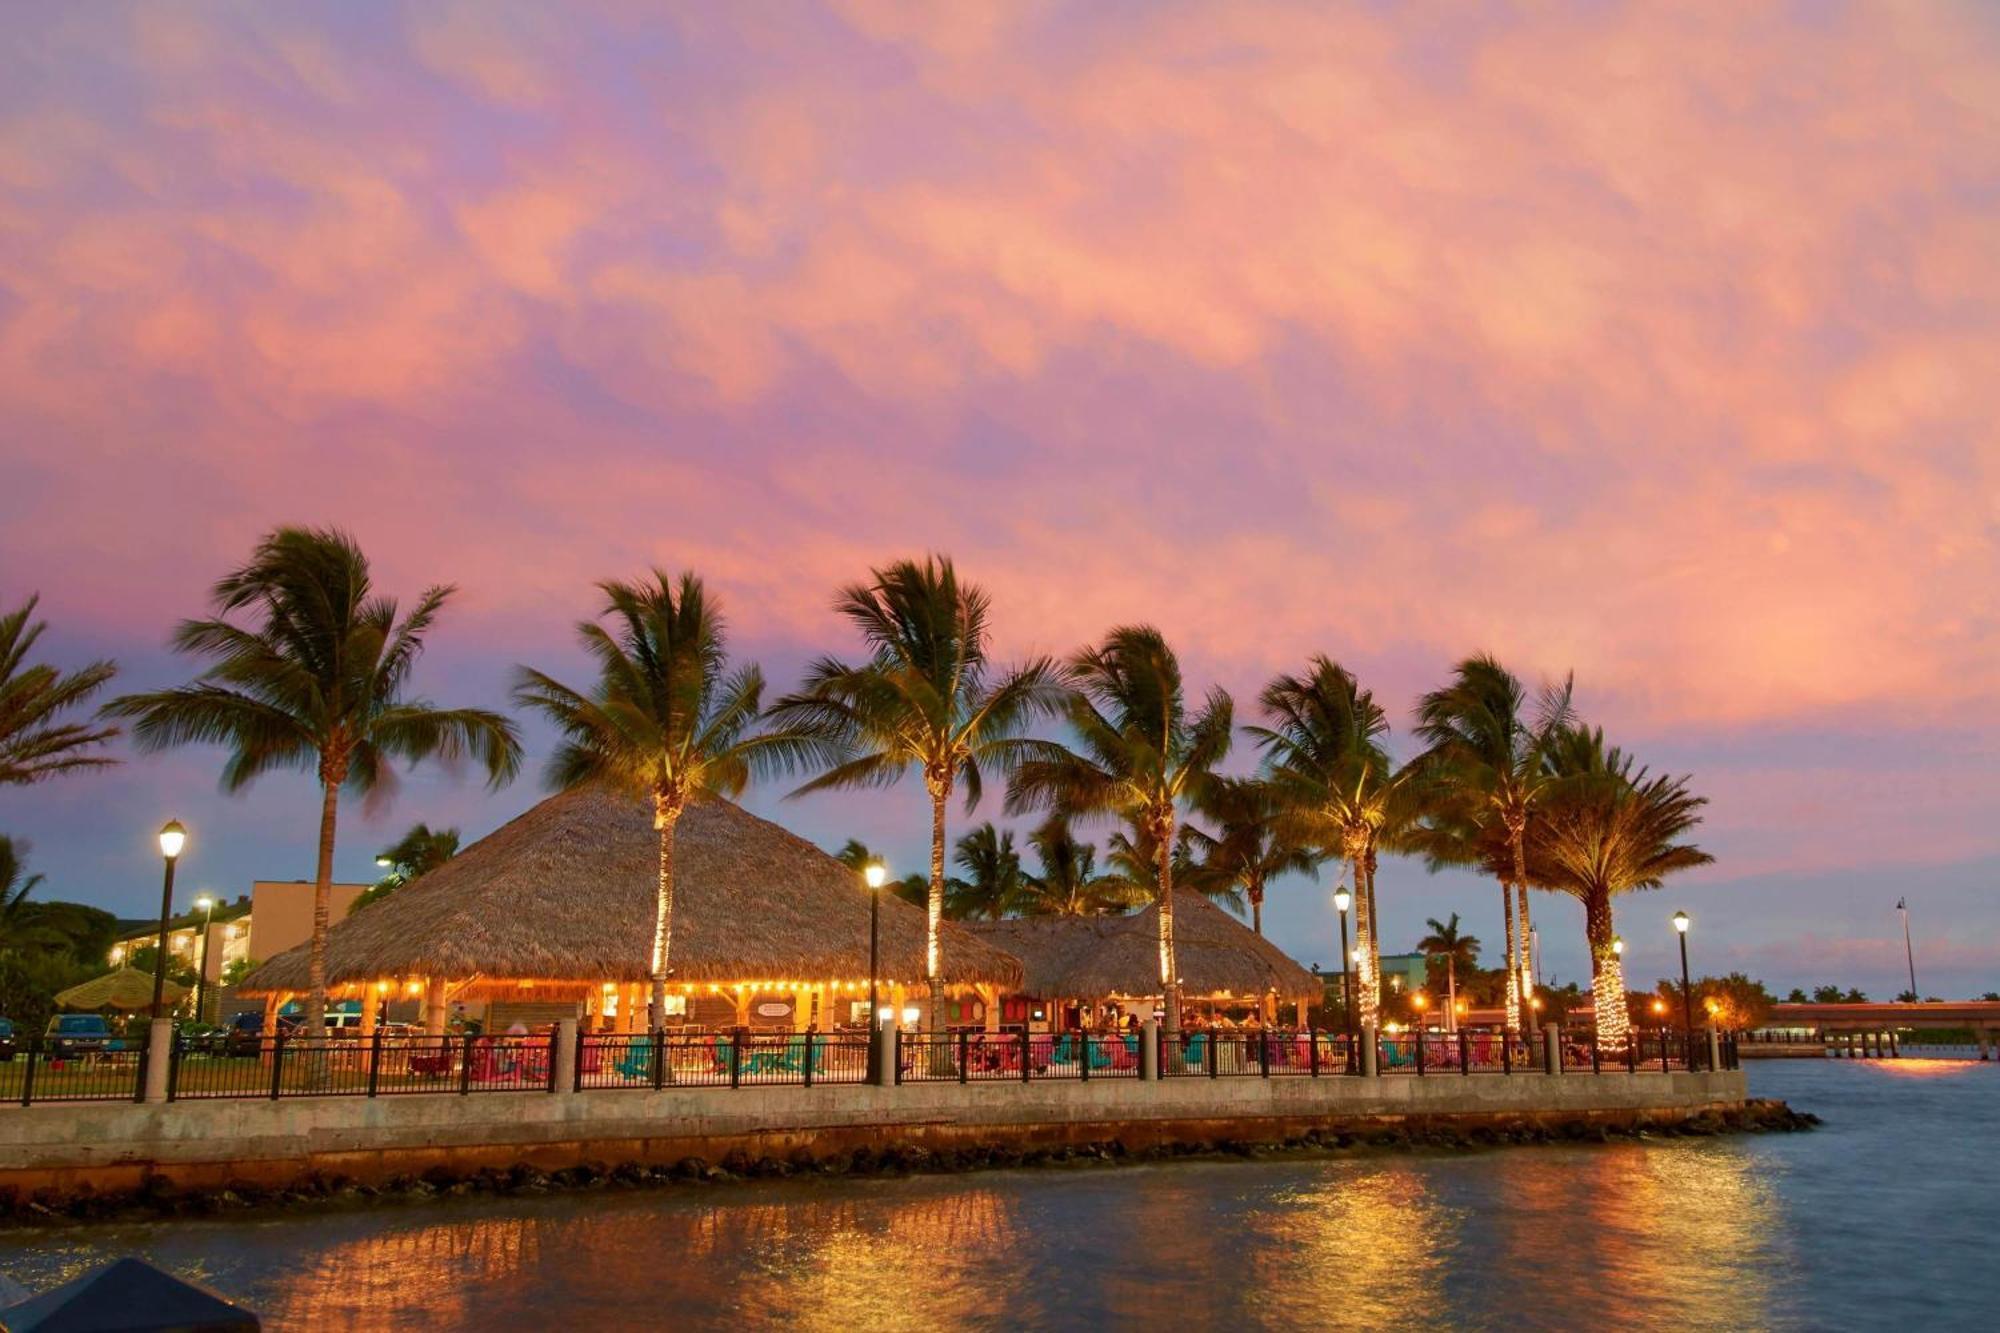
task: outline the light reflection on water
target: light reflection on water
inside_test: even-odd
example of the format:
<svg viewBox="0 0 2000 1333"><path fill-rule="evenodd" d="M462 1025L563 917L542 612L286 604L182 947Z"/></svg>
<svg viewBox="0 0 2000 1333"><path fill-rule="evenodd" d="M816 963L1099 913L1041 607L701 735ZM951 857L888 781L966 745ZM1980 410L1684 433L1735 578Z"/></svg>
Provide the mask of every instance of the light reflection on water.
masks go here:
<svg viewBox="0 0 2000 1333"><path fill-rule="evenodd" d="M1012 1173L480 1200L369 1211L0 1236L0 1268L38 1289L117 1253L138 1252L247 1301L275 1328L604 1328L645 1326L893 1330L968 1327L1322 1328L1387 1326L1620 1328L1981 1326L1985 1247L2000 1228L2000 1179L1989 1148L2000 1125L2000 1070L1957 1065L1921 1076L1908 1061L1876 1065L1800 1062L1754 1068L1753 1085L1830 1119L1819 1133L1500 1151Z"/></svg>

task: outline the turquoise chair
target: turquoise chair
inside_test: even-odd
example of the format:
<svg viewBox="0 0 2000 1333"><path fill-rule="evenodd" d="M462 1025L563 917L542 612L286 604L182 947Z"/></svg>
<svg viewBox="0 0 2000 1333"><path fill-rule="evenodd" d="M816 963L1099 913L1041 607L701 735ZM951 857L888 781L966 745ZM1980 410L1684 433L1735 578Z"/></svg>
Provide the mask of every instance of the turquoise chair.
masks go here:
<svg viewBox="0 0 2000 1333"><path fill-rule="evenodd" d="M652 1054L650 1038L635 1036L628 1042L625 1056L614 1065L614 1070L622 1077L629 1080L642 1080L650 1078L652 1071Z"/></svg>

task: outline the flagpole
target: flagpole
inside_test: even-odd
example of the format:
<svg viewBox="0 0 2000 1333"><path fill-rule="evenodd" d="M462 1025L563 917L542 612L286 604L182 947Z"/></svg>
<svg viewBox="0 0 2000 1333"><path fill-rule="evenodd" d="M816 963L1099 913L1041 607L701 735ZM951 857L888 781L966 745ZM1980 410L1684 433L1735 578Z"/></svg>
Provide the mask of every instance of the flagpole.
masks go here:
<svg viewBox="0 0 2000 1333"><path fill-rule="evenodd" d="M1906 962L1908 967L1909 993L1914 1001L1918 996L1914 970L1914 962L1906 898L1898 898L1897 909L1901 917L1905 936L1906 950Z"/></svg>

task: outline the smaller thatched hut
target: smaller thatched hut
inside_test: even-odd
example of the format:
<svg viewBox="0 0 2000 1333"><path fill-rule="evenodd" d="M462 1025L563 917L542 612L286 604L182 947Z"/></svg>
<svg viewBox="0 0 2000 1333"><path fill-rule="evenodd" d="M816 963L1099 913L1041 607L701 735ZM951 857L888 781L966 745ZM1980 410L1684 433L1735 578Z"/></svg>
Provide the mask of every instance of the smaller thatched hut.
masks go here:
<svg viewBox="0 0 2000 1333"><path fill-rule="evenodd" d="M382 996L424 995L427 1028L441 1028L448 1003L486 1004L491 1021L543 1021L575 1015L629 1030L647 988L657 885L657 838L648 806L604 790L586 789L550 797L428 874L331 927L327 942L328 982L334 994L362 999L365 1031ZM691 805L677 829L668 1019L703 1026L829 1027L864 1020L869 977L869 892L854 873L813 844L723 799ZM880 906L880 979L891 1004L921 985L926 921L922 910L885 893ZM1022 978L1017 960L949 924L942 949L946 986L993 997ZM237 989L275 1004L308 988L308 947L302 945L263 964Z"/></svg>
<svg viewBox="0 0 2000 1333"><path fill-rule="evenodd" d="M966 929L984 942L1019 959L1025 972L1021 989L1002 999L1003 1021L1055 1027L1087 1025L1113 1004L1128 1014L1150 1010L1161 996L1158 906L1121 916L1048 916L965 923ZM1184 1000L1191 1014L1273 1017L1278 1003L1292 1002L1300 1015L1321 996L1322 985L1310 971L1197 893L1179 890L1175 897L1175 942Z"/></svg>

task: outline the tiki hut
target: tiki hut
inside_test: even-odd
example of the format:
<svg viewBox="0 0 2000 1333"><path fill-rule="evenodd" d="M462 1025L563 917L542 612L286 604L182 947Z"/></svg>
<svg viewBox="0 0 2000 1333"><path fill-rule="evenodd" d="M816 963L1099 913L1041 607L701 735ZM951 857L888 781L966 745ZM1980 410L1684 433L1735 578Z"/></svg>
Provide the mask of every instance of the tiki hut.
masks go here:
<svg viewBox="0 0 2000 1333"><path fill-rule="evenodd" d="M1114 1005L1127 1013L1150 1010L1161 994L1157 904L1127 916L1043 916L964 924L977 938L1019 959L1025 971L1020 991L1003 998L1002 1015L1007 1022L1047 1023L1052 1027L1088 1025ZM1291 1001L1301 1012L1321 995L1322 985L1312 973L1199 894L1183 890L1175 893L1175 938L1184 1002L1190 1013L1274 1017L1277 1004Z"/></svg>
<svg viewBox="0 0 2000 1333"><path fill-rule="evenodd" d="M649 806L603 789L582 789L550 797L426 875L332 926L327 939L328 984L334 995L361 999L364 1031L382 998L423 996L426 1028L441 1030L450 1004L486 1005L489 1023L540 1022L574 1015L625 1031L642 1024L655 913L658 844ZM677 828L668 1021L704 1026L830 1027L864 1020L869 976L869 892L854 873L811 843L722 799L691 805ZM879 975L890 1004L921 995L926 920L922 910L885 893L881 902ZM1022 978L1017 960L947 924L943 951L946 986L992 998ZM243 981L237 993L264 996L268 1008L308 989L308 945L271 958Z"/></svg>

